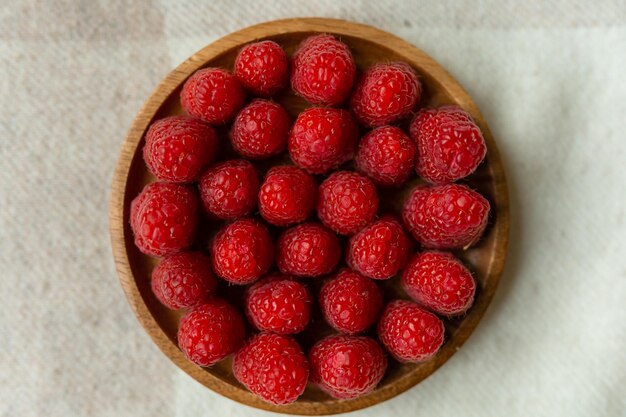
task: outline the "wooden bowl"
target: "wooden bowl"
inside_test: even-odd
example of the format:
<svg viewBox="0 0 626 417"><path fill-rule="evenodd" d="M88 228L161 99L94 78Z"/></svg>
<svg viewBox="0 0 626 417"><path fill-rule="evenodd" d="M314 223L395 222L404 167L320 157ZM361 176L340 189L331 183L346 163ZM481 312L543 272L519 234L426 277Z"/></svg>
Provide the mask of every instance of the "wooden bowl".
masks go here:
<svg viewBox="0 0 626 417"><path fill-rule="evenodd" d="M113 251L120 282L137 317L159 348L178 366L205 386L229 398L251 406L276 412L309 415L333 414L364 408L396 396L429 376L457 351L476 327L492 299L502 272L507 249L509 225L509 205L504 171L495 142L485 121L474 103L465 91L442 67L420 50L395 36L369 26L340 20L316 18L297 18L264 23L235 32L211 44L192 56L174 70L163 80L140 110L122 147L112 185L110 212L110 229ZM482 130L488 149L486 161L466 182L481 192L492 204L490 223L482 240L474 247L457 253L475 273L478 289L474 305L464 317L446 321L446 342L434 359L422 364L401 364L391 359L387 373L377 389L368 395L352 400L333 399L315 387L309 386L298 401L289 405L277 406L266 403L246 390L233 377L230 358L210 368L201 368L187 360L177 346L176 333L181 312L173 312L160 305L151 292L149 274L158 261L142 254L135 248L129 222L129 204L147 182L155 181L142 160L143 135L152 122L165 116L182 113L179 101L179 92L185 80L199 68L210 66L231 68L240 46L266 38L279 42L290 55L302 39L314 33L332 33L349 45L361 70L377 62L398 60L407 62L417 70L425 86L426 96L420 105L456 104L468 111ZM306 350L317 337L330 331L315 311L310 331L297 337ZM401 206L404 193L420 180L415 179L402 190L382 193L382 210L397 210ZM288 92L277 98L293 116L310 105ZM405 298L397 277L380 284L386 297L397 296ZM239 303L241 288L223 285L219 290L224 297ZM225 129L221 129L222 141L226 142Z"/></svg>

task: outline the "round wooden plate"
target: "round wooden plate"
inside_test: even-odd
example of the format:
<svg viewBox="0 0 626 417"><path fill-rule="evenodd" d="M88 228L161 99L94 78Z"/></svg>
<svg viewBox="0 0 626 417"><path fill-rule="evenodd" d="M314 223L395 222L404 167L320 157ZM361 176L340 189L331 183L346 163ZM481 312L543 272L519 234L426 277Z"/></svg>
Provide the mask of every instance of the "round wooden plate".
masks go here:
<svg viewBox="0 0 626 417"><path fill-rule="evenodd" d="M132 307L141 323L157 345L178 366L205 386L229 398L251 406L277 412L307 415L333 414L364 408L396 396L429 376L457 351L476 327L492 299L502 272L507 251L509 224L509 207L506 181L502 164L495 142L485 121L474 103L465 91L445 70L426 54L398 37L369 26L340 20L317 18L297 18L264 23L235 32L211 44L192 56L169 74L160 84L138 113L121 150L113 181L110 209L110 230L114 257L121 284ZM434 359L422 364L401 364L390 359L388 372L374 393L352 400L336 400L310 385L298 401L290 405L276 406L264 402L241 386L232 375L230 358L210 368L201 368L187 360L177 346L176 335L180 312L173 312L159 304L150 289L150 273L158 261L142 254L135 248L129 222L129 204L146 183L154 181L142 159L143 136L152 121L182 112L179 101L179 92L185 80L198 69L207 66L217 66L231 69L238 50L245 44L263 39L270 39L280 43L290 55L302 39L314 33L332 33L349 45L361 70L376 62L400 60L409 63L417 70L425 86L426 96L420 106L432 106L454 103L468 111L482 130L488 149L486 161L466 182L485 196L493 204L489 226L484 236L476 246L457 253L474 272L479 285L474 305L464 317L446 321L446 342ZM318 336L330 332L318 313L313 315L311 330L297 337L306 350ZM397 211L401 206L404 193L420 180L415 179L402 190L381 194L382 210ZM276 99L294 116L310 104L287 92ZM396 277L381 284L385 296L405 297ZM238 287L219 287L223 297L239 302L241 291ZM225 128L219 132L225 142Z"/></svg>

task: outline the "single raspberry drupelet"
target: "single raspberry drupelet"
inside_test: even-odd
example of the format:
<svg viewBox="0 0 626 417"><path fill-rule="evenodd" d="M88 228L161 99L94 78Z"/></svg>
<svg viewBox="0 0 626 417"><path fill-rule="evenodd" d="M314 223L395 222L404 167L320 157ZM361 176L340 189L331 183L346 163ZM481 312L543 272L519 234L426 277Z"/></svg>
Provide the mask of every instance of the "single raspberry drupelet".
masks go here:
<svg viewBox="0 0 626 417"><path fill-rule="evenodd" d="M375 183L385 186L398 186L405 182L409 177L414 168L414 163L416 151L416 147L412 140L399 128L391 126L382 126L371 131L362 138L355 159L356 165L358 170L372 179Z"/></svg>
<svg viewBox="0 0 626 417"><path fill-rule="evenodd" d="M381 292L374 282L358 273L347 269L343 269L334 277L325 283L319 294L319 303L325 320L334 328L340 332L348 334L356 334L364 331L372 325L377 319L383 304Z"/></svg>
<svg viewBox="0 0 626 417"><path fill-rule="evenodd" d="M236 77L226 70L219 68L207 68L196 71L185 83L181 92L180 99L183 109L190 115L213 125L223 124L231 120L243 105L245 100L245 93Z"/></svg>
<svg viewBox="0 0 626 417"><path fill-rule="evenodd" d="M277 226L286 226L301 222L307 219L314 208L317 192L317 185L313 177L300 168L293 166L278 166L270 169L267 174L259 192L258 203L261 216L268 222Z"/></svg>
<svg viewBox="0 0 626 417"><path fill-rule="evenodd" d="M189 360L200 366L206 367L214 364L234 352L242 345L245 334L244 320L237 309L223 300L216 298L212 299L190 311L181 319L178 334L178 343L180 348Z"/></svg>
<svg viewBox="0 0 626 417"><path fill-rule="evenodd" d="M258 221L248 218L238 220L226 226L218 232L213 240L211 247L212 259L215 271L218 276L231 283L241 285L248 284L255 281L267 272L273 263L274 253L274 247L273 242L266 227Z"/></svg>
<svg viewBox="0 0 626 417"><path fill-rule="evenodd" d="M470 272L459 259L450 253L433 251L429 251L414 255L403 272L402 279L402 285L408 295L420 304L437 313L447 316L455 316L466 312L473 302L476 288L476 284Z"/></svg>
<svg viewBox="0 0 626 417"><path fill-rule="evenodd" d="M397 274L404 266L408 259L412 245L410 240L404 231L401 224L394 218L390 216L385 216L364 228L350 239L346 255L348 265L355 270L368 277L374 279L386 280Z"/></svg>
<svg viewBox="0 0 626 417"><path fill-rule="evenodd" d="M383 350L375 340L369 337L361 336L334 335L321 340L315 344L309 353L309 358L311 369L311 381L316 384L323 390L332 396L339 399L352 399L370 393L378 384L384 375L387 365L387 361Z"/></svg>
<svg viewBox="0 0 626 417"><path fill-rule="evenodd" d="M353 157L358 137L358 129L355 121L350 112L346 110L326 108L310 108L299 114L289 134L288 145L289 154L295 164L314 174L322 174L339 166Z"/></svg>
<svg viewBox="0 0 626 417"><path fill-rule="evenodd" d="M190 246L194 240L198 222L199 212L199 204L198 199L192 188L182 185L163 183L151 183L144 187L141 193L131 202L130 221L135 238L135 245L145 254L160 257L178 252Z"/></svg>
<svg viewBox="0 0 626 417"><path fill-rule="evenodd" d="M350 235L355 233L374 220L378 209L379 201L375 185L366 177L356 172L340 171L332 174L320 184L317 206L317 213L322 223L339 234Z"/></svg>
<svg viewBox="0 0 626 417"><path fill-rule="evenodd" d="M344 102L348 96L352 87L356 70L355 61L347 45L330 35L322 34L309 37L302 41L293 56L291 79L292 88L296 93L312 103L329 106L337 106Z"/></svg>
<svg viewBox="0 0 626 417"><path fill-rule="evenodd" d="M153 270L151 284L154 294L163 305L173 310L193 307L205 301L215 289L217 282L211 268L210 258L199 252L185 252L171 255L167 257Z"/></svg>
<svg viewBox="0 0 626 417"><path fill-rule="evenodd" d="M234 74L240 82L244 88L256 95L266 97L271 96L278 92L286 86L289 78L289 66L287 57L281 46L272 41L262 41L247 45L241 49L234 63Z"/></svg>
<svg viewBox="0 0 626 417"><path fill-rule="evenodd" d="M258 99L253 101L241 110L236 117L230 131L230 137L234 150L245 157L253 159L263 159L279 154L285 149L290 126L290 119L286 111L280 104L267 100Z"/></svg>
<svg viewBox="0 0 626 417"><path fill-rule="evenodd" d="M407 64L400 62L393 63L373 65L365 72L357 83L351 99L351 107L359 121L364 125L374 127L393 123L408 116L421 98L422 86L414 70Z"/></svg>
<svg viewBox="0 0 626 417"><path fill-rule="evenodd" d="M435 315L422 308L413 302L404 300L394 300L387 305L378 324L378 335L381 342L389 352L398 360L404 362L420 362L428 360L434 356L443 343L445 330L443 322Z"/></svg>
<svg viewBox="0 0 626 417"><path fill-rule="evenodd" d="M487 224L490 208L490 204L483 196L463 185L455 184L436 186L419 186L412 190L404 205L403 212L403 219L407 228L415 238L426 248L440 249L469 247L479 240Z"/></svg>
<svg viewBox="0 0 626 417"><path fill-rule="evenodd" d="M417 113L410 126L410 133L418 148L418 156L416 160L415 167L418 174L427 181L437 184L453 182L465 177L474 172L486 155L487 149L482 133L469 114L456 106L451 105L433 109L423 109Z"/></svg>
<svg viewBox="0 0 626 417"><path fill-rule="evenodd" d="M253 393L259 396L264 400L273 404L286 404L294 402L304 391L309 377L309 367L307 359L300 346L292 337L268 332L263 332L254 336L235 354L232 367L235 378Z"/></svg>
<svg viewBox="0 0 626 417"><path fill-rule="evenodd" d="M316 277L331 273L338 264L341 254L341 248L337 236L319 223L306 223L291 228L282 233L277 244L277 266L282 273L304 277Z"/></svg>
<svg viewBox="0 0 626 417"><path fill-rule="evenodd" d="M215 132L211 126L197 119L186 116L172 116L154 122L150 127L145 138L145 145L143 149L143 157L149 169L159 180L176 183L184 183L194 181L208 165L215 160L218 144Z"/></svg>
<svg viewBox="0 0 626 417"><path fill-rule="evenodd" d="M204 207L207 212L220 219L234 219L251 213L256 206L259 183L257 173L253 165L247 160L239 159L223 162L212 167L202 175L199 181L200 196Z"/></svg>

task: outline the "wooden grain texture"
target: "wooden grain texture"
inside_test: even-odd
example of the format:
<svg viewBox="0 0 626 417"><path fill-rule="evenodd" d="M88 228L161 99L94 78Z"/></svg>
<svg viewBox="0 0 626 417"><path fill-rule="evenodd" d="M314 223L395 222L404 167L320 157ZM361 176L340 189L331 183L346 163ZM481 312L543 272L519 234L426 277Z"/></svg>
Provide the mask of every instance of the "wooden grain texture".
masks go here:
<svg viewBox="0 0 626 417"><path fill-rule="evenodd" d="M483 117L467 93L442 67L420 50L395 36L369 26L340 20L317 18L299 18L262 23L231 34L213 43L192 56L169 74L159 85L140 110L122 146L112 185L110 209L110 231L115 262L121 284L139 321L165 355L196 380L218 393L250 406L282 413L309 415L335 414L364 408L391 398L417 384L436 370L458 350L471 334L484 314L495 292L504 266L509 234L509 202L503 166L493 137ZM420 105L457 104L470 113L482 130L489 150L486 160L466 182L481 192L492 204L490 223L483 239L474 247L457 253L475 273L479 288L474 305L464 317L446 321L446 342L434 359L422 364L401 364L391 360L388 372L378 388L369 395L352 400L335 400L311 385L297 402L284 406L275 406L264 402L244 389L233 377L228 359L210 368L201 368L188 361L177 347L176 332L180 313L169 311L158 303L150 289L150 273L157 261L141 254L134 246L128 219L130 202L145 184L154 180L145 167L141 155L144 134L152 121L169 115L182 113L177 95L184 81L197 69L207 66L219 66L230 68L239 49L244 44L262 39L271 39L281 44L290 55L299 42L308 35L321 32L335 34L351 47L360 71L375 62L399 60L409 63L418 71L425 86L426 98ZM416 178L402 190L382 193L381 209L397 212L408 189L420 181ZM307 333L297 336L306 349L318 335L330 332L317 312ZM306 107L307 103L288 92L277 98L293 116ZM398 278L381 283L385 296L406 297L399 285ZM219 289L225 297L234 300L240 297L240 289L224 286ZM219 133L225 140L223 128Z"/></svg>

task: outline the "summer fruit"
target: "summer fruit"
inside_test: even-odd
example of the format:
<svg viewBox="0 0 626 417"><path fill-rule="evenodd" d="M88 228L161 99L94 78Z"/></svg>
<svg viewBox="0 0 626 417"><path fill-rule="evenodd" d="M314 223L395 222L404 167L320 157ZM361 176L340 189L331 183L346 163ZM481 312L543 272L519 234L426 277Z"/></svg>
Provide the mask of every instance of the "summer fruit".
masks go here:
<svg viewBox="0 0 626 417"><path fill-rule="evenodd" d="M479 239L484 231L487 224L490 208L490 204L483 196L463 185L455 184L436 186L419 186L414 188L405 202L403 210L404 223L413 236L426 248L440 249L469 247Z"/></svg>
<svg viewBox="0 0 626 417"><path fill-rule="evenodd" d="M272 96L286 86L289 76L289 66L287 57L281 46L272 41L262 41L247 45L241 49L234 63L234 74L245 89L258 96Z"/></svg>
<svg viewBox="0 0 626 417"><path fill-rule="evenodd" d="M234 356L232 369L235 378L251 391L266 401L273 404L286 404L294 402L304 391L309 377L309 367L307 359L300 346L292 337L268 332L263 332L252 337L245 344Z"/></svg>
<svg viewBox="0 0 626 417"><path fill-rule="evenodd" d="M419 101L422 93L422 86L414 70L407 64L400 62L385 64L375 64L365 71L357 83L351 99L351 107L360 123L373 127L391 124L408 116Z"/></svg>
<svg viewBox="0 0 626 417"><path fill-rule="evenodd" d="M427 181L437 184L452 182L465 177L474 172L486 155L487 149L482 133L469 114L456 106L449 105L433 109L423 109L418 112L410 125L410 133L418 148L418 156L416 160L415 167L418 174Z"/></svg>
<svg viewBox="0 0 626 417"><path fill-rule="evenodd" d="M366 394L374 390L384 375L387 365L387 361L383 350L374 339L363 336L334 335L321 340L315 344L309 353L309 360L311 368L311 381L316 384L323 390L332 396L339 399L352 399Z"/></svg>
<svg viewBox="0 0 626 417"><path fill-rule="evenodd" d="M376 188L370 179L356 172L340 171L332 174L320 184L317 206L317 214L322 223L339 234L350 235L355 233L375 219L379 202Z"/></svg>
<svg viewBox="0 0 626 417"><path fill-rule="evenodd" d="M293 227L284 231L277 241L277 255L276 259L279 270L284 274L306 277L316 277L331 273L340 261L341 249L337 236L319 223L305 223Z"/></svg>
<svg viewBox="0 0 626 417"><path fill-rule="evenodd" d="M324 108L310 108L299 114L290 132L288 142L288 150L293 163L314 174L322 174L339 166L353 157L358 138L358 129L354 119L349 111L340 109Z"/></svg>
<svg viewBox="0 0 626 417"><path fill-rule="evenodd" d="M151 183L144 187L140 194L131 202L130 221L135 239L135 244L144 254L160 257L178 252L188 247L193 243L197 227L199 214L199 204L198 199L192 188L182 185L163 183Z"/></svg>
<svg viewBox="0 0 626 417"><path fill-rule="evenodd" d="M356 334L364 331L374 323L378 317L383 304L381 292L373 281L356 272L343 268L338 274L324 284L319 295L319 303L324 317L331 326L340 332L348 334Z"/></svg>
<svg viewBox="0 0 626 417"><path fill-rule="evenodd" d="M436 353L443 343L445 329L442 321L436 316L411 301L401 300L395 300L387 304L378 324L378 335L381 342L390 353L398 360L404 362L420 362L428 360Z"/></svg>
<svg viewBox="0 0 626 417"><path fill-rule="evenodd" d="M466 312L473 302L476 288L476 284L470 272L459 259L450 253L433 251L428 251L415 255L409 262L402 275L402 285L408 295L417 302L434 312L447 316L453 316Z"/></svg>
<svg viewBox="0 0 626 417"><path fill-rule="evenodd" d="M213 166L202 175L199 181L200 196L205 210L214 216L221 219L234 219L251 213L256 207L259 182L256 170L249 161L240 159L223 162Z"/></svg>
<svg viewBox="0 0 626 417"><path fill-rule="evenodd" d="M267 272L273 263L274 253L274 247L273 242L266 227L256 220L247 218L234 221L226 226L217 233L212 242L211 251L213 264L216 274L223 279L234 284L248 284L255 281Z"/></svg>
<svg viewBox="0 0 626 417"><path fill-rule="evenodd" d="M181 319L178 332L178 342L179 346L188 359L198 365L205 367L210 366L234 352L242 345L245 334L244 321L238 310L225 301L217 298L212 299L190 311Z"/></svg>
<svg viewBox="0 0 626 417"><path fill-rule="evenodd" d="M162 261L152 272L151 286L156 297L162 304L171 309L190 308L202 303L215 289L217 282L211 268L210 258L199 252L182 252L165 257Z"/></svg>
<svg viewBox="0 0 626 417"><path fill-rule="evenodd" d="M286 111L280 104L267 100L258 99L253 101L241 110L236 117L230 131L230 137L234 150L243 156L252 159L263 159L279 154L285 149L290 126L290 119Z"/></svg>
<svg viewBox="0 0 626 417"><path fill-rule="evenodd" d="M216 135L212 127L199 120L186 116L172 116L153 122L145 136L145 145L143 149L143 157L149 169L159 180L176 183L184 183L193 181L199 176L206 166L214 161L218 146Z"/></svg>
<svg viewBox="0 0 626 417"><path fill-rule="evenodd" d="M258 198L259 212L266 221L277 226L286 226L305 221L314 209L317 193L317 184L312 176L300 168L293 166L276 166L269 170L260 189Z"/></svg>
<svg viewBox="0 0 626 417"><path fill-rule="evenodd" d="M307 326L310 317L311 303L311 295L305 286L294 279L280 274L273 274L259 281L247 289L245 297L245 304L246 314L250 321L257 329L270 331L280 334L293 334L301 332Z"/></svg>
<svg viewBox="0 0 626 417"><path fill-rule="evenodd" d="M356 70L355 61L347 45L330 35L321 34L309 37L301 42L293 56L292 65L291 81L292 89L299 95L314 104L330 106L337 106L344 102L348 96L352 87Z"/></svg>

